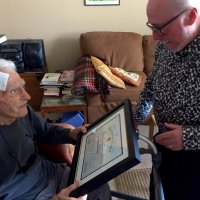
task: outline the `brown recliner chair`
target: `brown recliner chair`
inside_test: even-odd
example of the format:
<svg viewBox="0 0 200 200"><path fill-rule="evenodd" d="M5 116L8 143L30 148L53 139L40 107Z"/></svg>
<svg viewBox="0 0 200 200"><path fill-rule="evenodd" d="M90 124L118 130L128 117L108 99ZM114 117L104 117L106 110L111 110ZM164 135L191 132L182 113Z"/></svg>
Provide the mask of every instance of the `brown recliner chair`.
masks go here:
<svg viewBox="0 0 200 200"><path fill-rule="evenodd" d="M87 93L88 119L89 124L107 112L122 101L127 98L132 101L133 108L138 105L139 97L140 93L144 86L145 81L152 68L154 60L154 55L156 44L151 35L142 36L139 34L132 32L87 32L81 34L80 39L80 46L81 52L83 56L90 55L100 58L108 65L114 67L118 67L130 72L135 72L142 76L142 81L139 87L133 86L126 83L126 89L122 89L114 87L111 88L110 93L103 100L100 95L101 94Z"/></svg>
<svg viewBox="0 0 200 200"><path fill-rule="evenodd" d="M146 78L150 72L151 72L154 60L154 55L156 44L151 35L147 35L143 36L137 33L131 32L103 32L99 31L97 32L90 32L82 33L80 37L80 47L82 56L90 55L100 58L108 65L114 67L119 67L127 71L131 72L135 72L142 76L142 80L139 87L133 86L126 84L126 89L122 89L114 87L110 88L110 93L102 99L100 94L88 92L86 94L87 102L88 120L88 124L94 121L109 111L120 103L127 98L132 102L133 110L136 107L139 101L139 96L142 89L143 89ZM153 130L153 122L150 116L144 124L151 124L150 129ZM150 135L152 136L152 130Z"/></svg>

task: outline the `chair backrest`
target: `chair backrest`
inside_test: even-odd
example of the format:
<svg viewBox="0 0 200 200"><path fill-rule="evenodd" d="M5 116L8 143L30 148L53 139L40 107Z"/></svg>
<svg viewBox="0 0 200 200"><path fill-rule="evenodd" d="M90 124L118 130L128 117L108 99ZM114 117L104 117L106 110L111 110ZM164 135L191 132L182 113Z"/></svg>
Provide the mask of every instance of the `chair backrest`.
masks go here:
<svg viewBox="0 0 200 200"><path fill-rule="evenodd" d="M118 67L122 68L127 71L143 71L144 66L143 61L143 50L142 43L143 37L140 35L136 33L132 32L85 32L87 33L82 33L80 37L80 46L82 54L83 55L91 55L99 58L103 60L106 64L111 66L114 67Z"/></svg>
<svg viewBox="0 0 200 200"><path fill-rule="evenodd" d="M154 41L152 35L144 35L143 38L143 46L144 62L144 71L147 76L149 75L149 74L152 70L153 65L155 58L154 56L156 47L157 45L157 41Z"/></svg>

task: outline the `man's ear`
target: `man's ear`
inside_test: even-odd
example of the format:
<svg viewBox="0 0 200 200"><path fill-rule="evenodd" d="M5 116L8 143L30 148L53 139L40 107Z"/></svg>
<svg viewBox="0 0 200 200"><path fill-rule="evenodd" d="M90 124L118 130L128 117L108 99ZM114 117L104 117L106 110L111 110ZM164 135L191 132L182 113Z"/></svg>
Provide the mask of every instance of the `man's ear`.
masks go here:
<svg viewBox="0 0 200 200"><path fill-rule="evenodd" d="M187 20L187 25L193 25L198 16L198 12L196 8L193 8L189 10L189 13L186 20Z"/></svg>

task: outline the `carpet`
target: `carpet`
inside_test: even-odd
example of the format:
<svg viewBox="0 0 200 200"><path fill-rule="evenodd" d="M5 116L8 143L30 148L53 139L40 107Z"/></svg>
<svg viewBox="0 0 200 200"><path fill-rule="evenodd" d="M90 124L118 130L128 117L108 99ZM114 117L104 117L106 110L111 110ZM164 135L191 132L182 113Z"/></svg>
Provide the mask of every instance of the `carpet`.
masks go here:
<svg viewBox="0 0 200 200"><path fill-rule="evenodd" d="M151 155L147 154L143 154L145 155L141 155L141 163L123 173L116 177L112 180L112 185L111 189L124 193L138 197L146 199L149 199L149 191L150 175L152 166ZM139 147L147 148L149 146L144 142L139 140ZM140 132L142 132L146 131L146 129L145 131L146 127L141 127L145 129ZM146 135L148 134L143 134ZM115 199L117 198L112 198Z"/></svg>
<svg viewBox="0 0 200 200"><path fill-rule="evenodd" d="M149 187L150 175L151 169L137 169L135 170L129 170L127 171L115 178L115 182L117 191L121 192L138 197L146 199L149 199Z"/></svg>

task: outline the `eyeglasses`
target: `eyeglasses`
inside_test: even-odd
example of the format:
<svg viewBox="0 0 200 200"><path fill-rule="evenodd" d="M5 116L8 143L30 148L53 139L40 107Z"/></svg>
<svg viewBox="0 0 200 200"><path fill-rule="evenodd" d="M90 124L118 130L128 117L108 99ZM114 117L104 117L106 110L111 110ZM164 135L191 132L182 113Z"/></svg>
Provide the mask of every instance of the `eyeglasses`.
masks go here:
<svg viewBox="0 0 200 200"><path fill-rule="evenodd" d="M153 31L154 31L159 34L164 35L164 28L175 20L187 10L188 9L184 10L170 20L162 26L161 27L155 26L148 22L146 23L147 27L151 29Z"/></svg>

